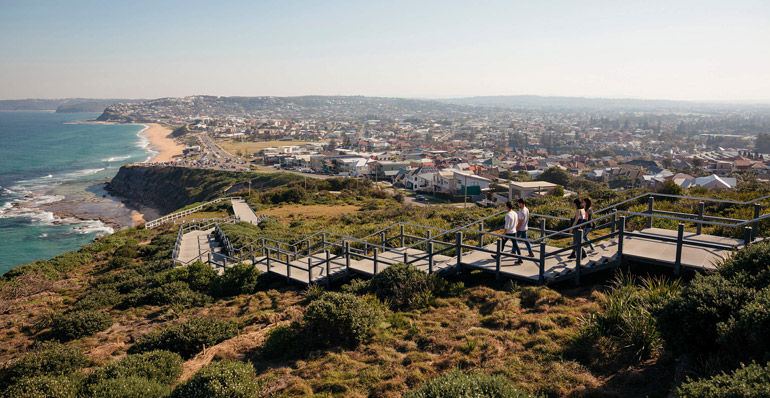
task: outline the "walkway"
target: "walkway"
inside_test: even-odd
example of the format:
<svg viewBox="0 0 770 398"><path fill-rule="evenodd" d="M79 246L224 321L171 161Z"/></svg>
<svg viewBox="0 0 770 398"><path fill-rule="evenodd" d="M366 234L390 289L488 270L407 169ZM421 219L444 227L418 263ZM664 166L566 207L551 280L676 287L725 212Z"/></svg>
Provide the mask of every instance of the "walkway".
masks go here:
<svg viewBox="0 0 770 398"><path fill-rule="evenodd" d="M256 226L261 220L257 215L246 202L243 198L232 198L232 206L235 216L241 221L248 222Z"/></svg>
<svg viewBox="0 0 770 398"><path fill-rule="evenodd" d="M221 250L220 245L216 240L213 234L215 228L211 228L206 230L195 230L185 233L182 237L179 250L177 254L177 260L184 263L188 263L199 259L204 262L208 260L208 253L212 254L212 261L217 261Z"/></svg>

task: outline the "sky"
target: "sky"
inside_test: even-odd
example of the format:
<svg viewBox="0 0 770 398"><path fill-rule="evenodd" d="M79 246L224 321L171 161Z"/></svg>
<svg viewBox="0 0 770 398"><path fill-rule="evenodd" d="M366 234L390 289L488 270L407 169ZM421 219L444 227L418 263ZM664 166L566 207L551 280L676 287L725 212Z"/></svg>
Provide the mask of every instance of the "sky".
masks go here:
<svg viewBox="0 0 770 398"><path fill-rule="evenodd" d="M497 95L529 95L727 101L770 101L770 0L697 1L681 0L624 0L378 1L261 1L206 1L142 0L122 1L0 0L0 99L87 97L92 98L152 98L197 95L245 96L346 95L433 98Z"/></svg>

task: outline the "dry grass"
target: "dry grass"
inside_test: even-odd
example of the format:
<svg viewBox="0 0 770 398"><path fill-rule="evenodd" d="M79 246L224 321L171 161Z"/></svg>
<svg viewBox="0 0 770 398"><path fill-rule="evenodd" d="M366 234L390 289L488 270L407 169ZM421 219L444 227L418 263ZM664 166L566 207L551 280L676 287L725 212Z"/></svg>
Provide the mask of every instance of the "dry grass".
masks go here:
<svg viewBox="0 0 770 398"><path fill-rule="evenodd" d="M310 218L323 216L334 217L359 211L360 207L355 205L337 205L333 206L323 205L309 205L305 206L301 205L285 205L281 207L275 207L264 212L273 217L283 218L287 218L291 216L298 217L310 217Z"/></svg>
<svg viewBox="0 0 770 398"><path fill-rule="evenodd" d="M248 142L242 142L226 139L220 139L215 142L226 151L233 155L237 155L238 151L240 151L246 156L258 152L263 149L271 147L290 146L304 145L313 141L270 141Z"/></svg>

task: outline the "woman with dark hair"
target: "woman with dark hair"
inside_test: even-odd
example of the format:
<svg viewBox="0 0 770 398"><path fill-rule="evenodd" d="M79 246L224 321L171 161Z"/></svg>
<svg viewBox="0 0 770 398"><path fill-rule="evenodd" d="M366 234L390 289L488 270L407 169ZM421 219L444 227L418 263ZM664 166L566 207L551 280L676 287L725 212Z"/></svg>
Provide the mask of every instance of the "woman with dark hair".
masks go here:
<svg viewBox="0 0 770 398"><path fill-rule="evenodd" d="M596 225L592 222L593 218L592 200L589 198L584 198L584 210L586 217L586 221L590 223L584 227L584 232L583 241L585 242L589 240L589 233ZM595 251L594 245L592 243L588 243L591 252Z"/></svg>
<svg viewBox="0 0 770 398"><path fill-rule="evenodd" d="M586 214L584 208L585 205L582 199L577 198L572 202L575 204L576 210L572 225L573 229L570 229L570 233L574 233L576 226L585 222L586 220ZM568 258L572 259L576 258L576 254L574 250L573 251ZM583 258L586 257L586 253L583 248L582 253ZM584 227L577 227L578 229L582 229Z"/></svg>

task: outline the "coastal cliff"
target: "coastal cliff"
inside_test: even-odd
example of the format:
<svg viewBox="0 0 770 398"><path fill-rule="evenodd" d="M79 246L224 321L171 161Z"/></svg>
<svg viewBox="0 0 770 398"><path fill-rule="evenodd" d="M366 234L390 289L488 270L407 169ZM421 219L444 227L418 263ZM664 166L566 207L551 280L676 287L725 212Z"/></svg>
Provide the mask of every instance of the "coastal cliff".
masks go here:
<svg viewBox="0 0 770 398"><path fill-rule="evenodd" d="M163 215L190 204L213 199L227 192L233 192L244 188L250 180L254 189L267 188L283 185L298 180L303 177L288 173L240 172L179 167L129 165L121 167L117 174L107 186L108 191L112 194L123 197L134 203L156 209Z"/></svg>

